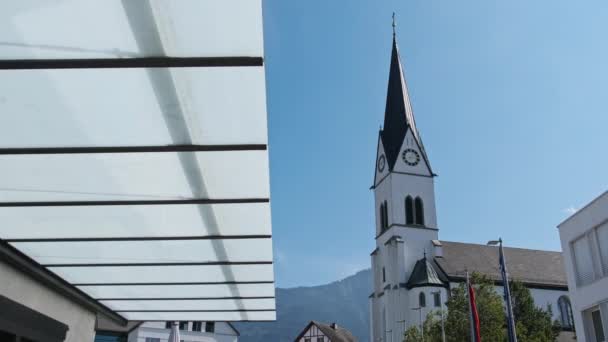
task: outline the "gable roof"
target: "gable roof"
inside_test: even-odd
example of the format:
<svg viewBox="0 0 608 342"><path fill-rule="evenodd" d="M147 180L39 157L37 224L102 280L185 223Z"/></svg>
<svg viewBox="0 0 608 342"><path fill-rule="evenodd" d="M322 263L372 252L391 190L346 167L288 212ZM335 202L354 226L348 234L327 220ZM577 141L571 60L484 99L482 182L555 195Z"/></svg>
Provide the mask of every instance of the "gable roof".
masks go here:
<svg viewBox="0 0 608 342"><path fill-rule="evenodd" d="M416 287L429 286L437 286L446 287L448 278L439 270L435 263L428 260L426 256L417 261L407 283L406 282L406 287L409 289Z"/></svg>
<svg viewBox="0 0 608 342"><path fill-rule="evenodd" d="M383 129L379 132L384 146L389 166L389 171L393 169L408 128L412 130L412 133L419 147L426 162L430 170L430 165L416 126L414 116L404 75L395 35L393 35L393 39L386 104Z"/></svg>
<svg viewBox="0 0 608 342"><path fill-rule="evenodd" d="M510 278L521 281L528 286L545 287L563 289L567 289L567 281L561 252L526 249L519 248L503 247L508 270ZM498 247L467 243L441 241L443 252L443 257L434 257L435 262L451 281L460 281L464 279L467 271L485 274L495 281L500 282L501 278L499 267Z"/></svg>
<svg viewBox="0 0 608 342"><path fill-rule="evenodd" d="M357 340L351 332L344 328L334 323L335 324L329 325L321 322L315 321L311 321L295 339L296 342L309 330L312 325L314 325L326 335L330 340L330 342L357 342ZM331 326L334 325L335 328Z"/></svg>

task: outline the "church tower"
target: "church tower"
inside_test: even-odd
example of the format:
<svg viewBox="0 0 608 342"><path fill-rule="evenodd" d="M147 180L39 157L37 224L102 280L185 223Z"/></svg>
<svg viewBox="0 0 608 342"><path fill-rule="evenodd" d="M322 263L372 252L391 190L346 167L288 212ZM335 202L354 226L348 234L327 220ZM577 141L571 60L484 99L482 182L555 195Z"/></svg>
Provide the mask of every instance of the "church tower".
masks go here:
<svg viewBox="0 0 608 342"><path fill-rule="evenodd" d="M433 171L416 125L401 62L395 34L393 38L384 123L378 137L374 182L372 188L375 197L376 229L375 233L376 247L371 254L374 293L370 297L371 324L370 341L402 341L404 330L412 325L418 325L420 316L424 318L429 311L436 309L433 304L446 299L445 284L433 261L433 240L438 240L438 231L435 204Z"/></svg>

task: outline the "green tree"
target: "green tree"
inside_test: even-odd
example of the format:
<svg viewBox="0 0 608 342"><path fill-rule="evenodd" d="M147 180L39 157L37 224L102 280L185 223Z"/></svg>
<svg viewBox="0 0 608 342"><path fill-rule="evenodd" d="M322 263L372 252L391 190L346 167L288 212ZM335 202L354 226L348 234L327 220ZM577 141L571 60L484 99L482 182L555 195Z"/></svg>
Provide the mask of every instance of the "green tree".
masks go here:
<svg viewBox="0 0 608 342"><path fill-rule="evenodd" d="M554 341L561 330L557 322L552 322L552 313L550 305L546 310L536 306L529 290L521 282L515 281L510 284L517 334L519 342L547 342ZM476 302L480 320L480 332L482 341L502 342L507 340L505 313L503 303L502 293L497 292L494 283L488 277L475 273L470 277L475 289ZM470 341L470 332L469 311L466 284L462 283L451 291L451 295L446 304L447 312L445 323L446 340L450 342ZM441 317L439 312L431 312L426 318L424 325L424 340L418 326L412 326L405 332L404 342L441 342Z"/></svg>
<svg viewBox="0 0 608 342"><path fill-rule="evenodd" d="M503 304L500 295L496 292L492 281L487 277L474 272L471 277L471 281L475 289L476 302L480 321L480 333L482 341L503 341L505 337ZM469 306L468 302L466 284L462 283L457 287L452 290L451 295L446 304L448 313L446 323L446 340L452 342L457 342L470 340Z"/></svg>
<svg viewBox="0 0 608 342"><path fill-rule="evenodd" d="M424 336L422 334L420 330L418 325L414 325L407 329L405 333L404 340L406 342L424 342L437 341L441 342L441 311L431 311L427 315L423 324Z"/></svg>
<svg viewBox="0 0 608 342"><path fill-rule="evenodd" d="M518 340L524 342L546 342L555 341L561 329L558 321L552 322L552 309L550 305L545 310L536 306L529 289L524 286L520 281L512 281L510 285L512 300L513 311L515 319Z"/></svg>

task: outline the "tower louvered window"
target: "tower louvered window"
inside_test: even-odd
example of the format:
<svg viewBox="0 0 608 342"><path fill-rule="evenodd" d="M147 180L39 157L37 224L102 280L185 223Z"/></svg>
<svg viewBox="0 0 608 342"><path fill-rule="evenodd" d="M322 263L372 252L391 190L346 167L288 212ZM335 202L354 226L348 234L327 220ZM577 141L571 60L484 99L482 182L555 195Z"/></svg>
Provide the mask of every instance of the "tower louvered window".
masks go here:
<svg viewBox="0 0 608 342"><path fill-rule="evenodd" d="M420 197L416 197L414 205L415 207L415 224L420 225L424 225L424 213L423 202L421 198Z"/></svg>
<svg viewBox="0 0 608 342"><path fill-rule="evenodd" d="M380 206L380 213L379 211L380 218L380 224L381 232L383 232L388 229L389 225L388 220L388 206L387 201L384 201Z"/></svg>
<svg viewBox="0 0 608 342"><path fill-rule="evenodd" d="M384 209L384 203L381 203L379 211L380 225L381 231L384 231L385 229Z"/></svg>
<svg viewBox="0 0 608 342"><path fill-rule="evenodd" d="M413 205L414 207L414 202L411 196L407 196L405 200L406 223L407 224L413 224L414 222L414 210Z"/></svg>

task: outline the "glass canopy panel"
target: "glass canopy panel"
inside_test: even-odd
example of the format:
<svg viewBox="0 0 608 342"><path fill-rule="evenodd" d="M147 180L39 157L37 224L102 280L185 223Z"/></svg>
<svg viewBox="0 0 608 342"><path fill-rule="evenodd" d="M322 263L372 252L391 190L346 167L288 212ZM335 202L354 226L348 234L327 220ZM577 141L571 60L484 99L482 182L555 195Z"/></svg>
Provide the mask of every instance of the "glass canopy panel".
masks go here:
<svg viewBox="0 0 608 342"><path fill-rule="evenodd" d="M267 136L264 67L218 67L214 68L95 69L45 70L0 70L0 112L13 114L0 116L0 148L15 147L134 146L189 144L202 145L266 144Z"/></svg>
<svg viewBox="0 0 608 342"><path fill-rule="evenodd" d="M244 204L175 205L102 206L62 207L30 207L0 208L0 214L4 222L0 226L0 238L8 240L12 239L71 238L154 237L198 236L217 235L270 235L271 231L270 203L246 203Z"/></svg>
<svg viewBox="0 0 608 342"><path fill-rule="evenodd" d="M274 281L273 267L270 263L260 265L200 265L192 266L188 265L170 266L110 266L88 267L49 267L49 269L69 282L76 285L80 284L119 283L160 283L230 282Z"/></svg>
<svg viewBox="0 0 608 342"><path fill-rule="evenodd" d="M235 293L242 297L273 297L275 293L274 283L258 283L254 284L230 284L178 285L105 285L97 285L77 286L95 299L105 299L116 298L121 299L156 298L183 298L206 297L210 298L225 297L234 297Z"/></svg>
<svg viewBox="0 0 608 342"><path fill-rule="evenodd" d="M136 311L143 310L147 311L156 310L247 310L273 310L275 307L275 299L221 299L205 300L188 299L184 300L103 300L99 302L106 305L112 309L118 311L128 310L129 311Z"/></svg>
<svg viewBox="0 0 608 342"><path fill-rule="evenodd" d="M135 263L139 264L154 263L184 263L207 262L272 262L272 245L270 239L239 239L237 240L167 240L129 241L49 242L31 242L13 243L12 245L32 258L42 265L53 264L124 264Z"/></svg>
<svg viewBox="0 0 608 342"><path fill-rule="evenodd" d="M197 320L212 321L275 320L275 311L270 219L265 84L263 59L262 4L260 0L146 0L138 1L116 0L21 0L0 4L0 112L8 114L0 116L0 217L0 238L50 270L129 320ZM198 300L182 300L185 295Z"/></svg>
<svg viewBox="0 0 608 342"><path fill-rule="evenodd" d="M149 1L93 0L64 0L56 1L36 0L4 1L0 11L0 58L7 59L100 58L123 58L157 56L195 57L200 56L263 56L262 7L259 0L241 0L221 1L211 0Z"/></svg>
<svg viewBox="0 0 608 342"><path fill-rule="evenodd" d="M276 320L276 312L272 311L254 312L248 312L121 312L120 314L129 320L136 321L219 321L272 321Z"/></svg>
<svg viewBox="0 0 608 342"><path fill-rule="evenodd" d="M84 154L24 155L0 155L0 167L2 174L0 181L0 201L6 202L23 201L79 201L102 200L154 200L204 198L219 199L269 198L268 161L266 151L230 151L222 152L136 153Z"/></svg>

